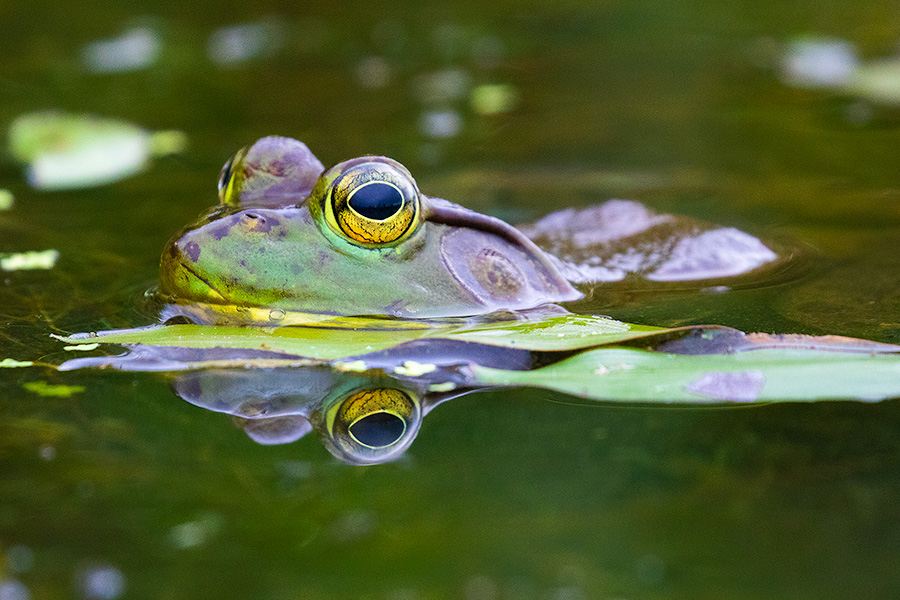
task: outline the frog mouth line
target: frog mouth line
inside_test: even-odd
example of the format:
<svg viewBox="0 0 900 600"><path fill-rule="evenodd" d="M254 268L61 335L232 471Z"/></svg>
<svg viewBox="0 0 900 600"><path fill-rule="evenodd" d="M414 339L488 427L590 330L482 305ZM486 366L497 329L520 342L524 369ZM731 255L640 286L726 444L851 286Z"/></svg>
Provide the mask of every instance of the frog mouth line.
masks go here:
<svg viewBox="0 0 900 600"><path fill-rule="evenodd" d="M189 266L187 265L185 261L179 261L181 266L187 273L195 278L208 288L210 293L210 299L225 301L224 295L217 289L205 278L200 275Z"/></svg>

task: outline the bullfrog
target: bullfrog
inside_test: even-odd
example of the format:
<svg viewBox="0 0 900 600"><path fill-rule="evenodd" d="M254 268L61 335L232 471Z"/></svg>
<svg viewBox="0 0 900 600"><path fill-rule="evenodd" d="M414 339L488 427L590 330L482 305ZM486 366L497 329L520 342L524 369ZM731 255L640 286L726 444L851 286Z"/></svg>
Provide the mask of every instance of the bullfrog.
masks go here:
<svg viewBox="0 0 900 600"><path fill-rule="evenodd" d="M717 228L656 213L634 202L614 200L592 208L554 212L524 230L451 202L421 193L410 171L395 160L381 156L365 156L344 161L326 169L302 141L271 135L236 153L223 167L219 181L219 204L169 240L161 259L159 292L171 305L261 307L281 315L286 311L352 316L383 316L410 319L478 316L499 311L526 311L540 306L577 300L584 295L573 284L615 280L635 274L656 282L715 278L749 271L776 260L776 254L756 238L732 228Z"/></svg>

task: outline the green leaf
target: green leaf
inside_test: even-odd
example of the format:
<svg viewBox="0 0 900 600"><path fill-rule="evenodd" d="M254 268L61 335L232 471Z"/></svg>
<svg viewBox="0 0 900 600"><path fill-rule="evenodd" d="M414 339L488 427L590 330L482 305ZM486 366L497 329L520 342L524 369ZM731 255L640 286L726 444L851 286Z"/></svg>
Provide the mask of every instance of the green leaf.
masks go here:
<svg viewBox="0 0 900 600"><path fill-rule="evenodd" d="M89 338L91 342L124 345L142 344L159 347L182 348L223 348L239 350L260 350L284 353L300 357L331 360L385 349L422 336L421 330L400 331L324 329L309 327L282 327L278 328L230 327L193 325L170 325L105 333L101 332ZM85 341L84 337L72 336L58 339L71 344Z"/></svg>
<svg viewBox="0 0 900 600"><path fill-rule="evenodd" d="M142 344L160 347L195 348L222 348L270 351L329 361L383 350L417 339L450 339L504 347L540 351L567 351L593 347L670 331L662 328L633 325L602 317L566 314L533 321L516 321L472 324L413 322L418 324L414 329L401 320L391 329L391 321L382 319L346 318L331 324L325 322L311 326L290 326L270 328L191 325L173 325L75 335L67 337L53 336L68 344L98 343L127 345Z"/></svg>
<svg viewBox="0 0 900 600"><path fill-rule="evenodd" d="M601 401L701 404L839 399L876 400L900 396L900 346L834 336L746 334L729 328L702 326L668 329L631 325L606 318L576 315L558 315L536 321L516 321L475 324L410 322L342 318L313 325L268 328L175 325L77 335L59 339L68 343L122 344L133 347L131 353L118 357L93 357L66 362L60 369L111 366L128 370L180 370L210 367L300 367L322 361L342 371L366 371L375 364L407 379L426 378L430 384L441 386L447 373L424 352L420 362L406 353L397 353L397 366L364 357L413 340L458 340L490 346L546 352L585 350L569 358L531 371L513 371L470 364L463 377L466 386L534 386ZM646 337L639 348L620 347L623 342Z"/></svg>
<svg viewBox="0 0 900 600"><path fill-rule="evenodd" d="M74 394L85 391L85 386L73 386L57 384L50 384L44 381L35 381L22 384L24 388L41 396L48 397L57 397L61 398L70 397Z"/></svg>
<svg viewBox="0 0 900 600"><path fill-rule="evenodd" d="M34 365L34 361L20 361L10 358L5 358L2 360L0 360L0 368L12 368L29 367Z"/></svg>
<svg viewBox="0 0 900 600"><path fill-rule="evenodd" d="M627 341L633 339L673 331L672 329L630 324L604 317L568 314L546 318L531 322L527 321L508 323L484 324L429 336L446 338L499 346L537 351L568 351Z"/></svg>
<svg viewBox="0 0 900 600"><path fill-rule="evenodd" d="M894 353L878 354L859 352L787 348L764 348L727 354L689 355L624 348L602 348L583 353L549 366L530 371L507 371L474 365L470 368L474 384L497 386L519 385L549 389L593 400L627 402L708 404L713 403L751 403L781 401L811 401L835 399L874 401L900 396L900 355Z"/></svg>

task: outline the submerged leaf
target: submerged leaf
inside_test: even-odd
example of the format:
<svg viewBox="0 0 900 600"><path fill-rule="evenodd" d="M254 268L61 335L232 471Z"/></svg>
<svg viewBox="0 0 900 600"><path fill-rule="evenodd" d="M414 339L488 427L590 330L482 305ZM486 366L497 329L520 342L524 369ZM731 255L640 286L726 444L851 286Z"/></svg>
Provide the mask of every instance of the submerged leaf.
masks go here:
<svg viewBox="0 0 900 600"><path fill-rule="evenodd" d="M27 390L36 393L41 396L48 397L61 397L59 398L71 397L73 394L85 391L85 386L73 386L57 384L50 384L44 381L24 382L23 387Z"/></svg>

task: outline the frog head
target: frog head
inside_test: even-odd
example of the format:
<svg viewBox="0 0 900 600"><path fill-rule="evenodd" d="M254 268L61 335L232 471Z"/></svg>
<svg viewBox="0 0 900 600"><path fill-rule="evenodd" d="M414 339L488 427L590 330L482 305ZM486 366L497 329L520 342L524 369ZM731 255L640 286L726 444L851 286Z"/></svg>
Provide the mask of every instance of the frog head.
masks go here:
<svg viewBox="0 0 900 600"><path fill-rule="evenodd" d="M523 310L547 303L572 300L581 296L558 271L549 258L517 229L498 219L422 194L410 172L402 164L383 156L366 156L342 162L323 172L320 164L302 143L284 138L266 138L239 152L226 165L220 181L220 205L171 239L161 256L160 291L180 304L196 302L344 315L380 315L415 318L481 315L499 310Z"/></svg>

